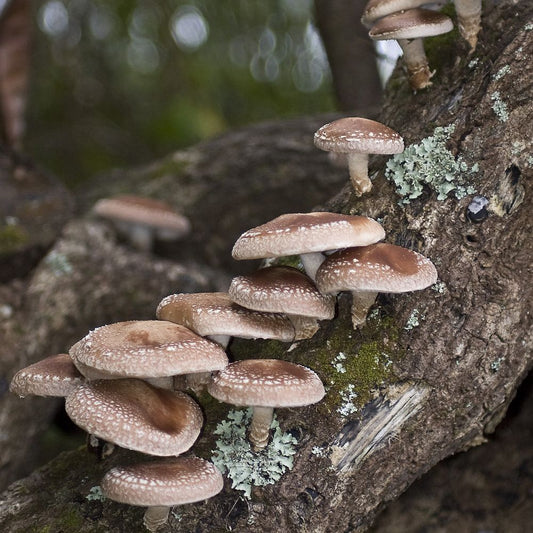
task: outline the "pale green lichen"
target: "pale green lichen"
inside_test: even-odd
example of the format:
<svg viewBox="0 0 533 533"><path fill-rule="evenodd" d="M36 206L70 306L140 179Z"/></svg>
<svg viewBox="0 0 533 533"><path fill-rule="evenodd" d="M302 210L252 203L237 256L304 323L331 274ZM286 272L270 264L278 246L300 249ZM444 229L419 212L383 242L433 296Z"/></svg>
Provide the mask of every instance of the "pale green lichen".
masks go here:
<svg viewBox="0 0 533 533"><path fill-rule="evenodd" d="M511 69L509 65L505 65L499 69L497 73L493 75L493 81L497 81L501 79L507 74L511 71Z"/></svg>
<svg viewBox="0 0 533 533"><path fill-rule="evenodd" d="M468 63L468 67L472 69L472 68L476 67L479 63L479 58L474 58Z"/></svg>
<svg viewBox="0 0 533 533"><path fill-rule="evenodd" d="M65 274L70 274L73 270L72 264L70 262L67 257L63 254L53 250L45 257L44 262L51 270L54 275L58 277Z"/></svg>
<svg viewBox="0 0 533 533"><path fill-rule="evenodd" d="M102 491L101 487L99 486L93 486L90 490L86 497L87 500L92 501L105 501L106 498Z"/></svg>
<svg viewBox="0 0 533 533"><path fill-rule="evenodd" d="M346 369L343 363L346 359L346 355L342 352L338 352L340 353L335 357L331 363L337 372L342 373L346 373Z"/></svg>
<svg viewBox="0 0 533 533"><path fill-rule="evenodd" d="M507 105L502 99L499 91L495 91L490 97L493 103L492 105L492 109L500 122L505 122L508 120L509 116Z"/></svg>
<svg viewBox="0 0 533 533"><path fill-rule="evenodd" d="M337 408L337 412L342 416L348 416L356 412L358 408L354 401L358 396L355 390L355 386L353 384L349 384L340 394L341 398L341 405Z"/></svg>
<svg viewBox="0 0 533 533"><path fill-rule="evenodd" d="M217 449L213 452L212 461L232 482L232 488L244 492L244 497L251 499L251 490L253 486L263 486L277 482L285 472L292 469L297 441L291 434L282 432L275 416L271 425L271 440L265 448L258 452L253 452L246 435L252 415L252 409L228 412L227 419L219 423L213 433L221 437L216 442Z"/></svg>
<svg viewBox="0 0 533 533"><path fill-rule="evenodd" d="M493 361L490 366L491 370L491 371L495 373L499 371L500 368L502 363L502 362L506 359L502 356Z"/></svg>
<svg viewBox="0 0 533 533"><path fill-rule="evenodd" d="M451 192L458 199L475 192L474 188L468 184L469 177L478 170L477 163L470 168L461 157L455 158L446 145L455 127L453 124L445 127L437 127L431 136L423 139L417 144L409 145L402 154L397 154L387 162L385 176L396 185L396 193L402 197L400 204L408 204L423 193L424 186L428 186L437 193L437 201L445 200Z"/></svg>
<svg viewBox="0 0 533 533"><path fill-rule="evenodd" d="M441 281L437 281L436 283L431 286L431 289L440 294L442 294L445 292L446 288L446 287L445 283Z"/></svg>
<svg viewBox="0 0 533 533"><path fill-rule="evenodd" d="M311 449L311 453L317 457L326 458L328 455L325 449L321 447L317 446L315 446Z"/></svg>
<svg viewBox="0 0 533 533"><path fill-rule="evenodd" d="M415 308L411 313L404 327L405 330L409 331L416 327L420 326L420 321L425 319L425 315L421 314L419 310Z"/></svg>

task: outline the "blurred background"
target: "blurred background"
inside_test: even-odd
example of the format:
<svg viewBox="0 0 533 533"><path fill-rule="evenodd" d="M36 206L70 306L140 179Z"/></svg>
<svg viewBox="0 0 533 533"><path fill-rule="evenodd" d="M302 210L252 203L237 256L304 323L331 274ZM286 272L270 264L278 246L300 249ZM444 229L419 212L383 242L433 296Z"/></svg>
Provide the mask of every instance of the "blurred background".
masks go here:
<svg viewBox="0 0 533 533"><path fill-rule="evenodd" d="M313 18L313 3L309 0L164 0L157 2L146 0L48 0L32 4L34 22L25 150L70 185L78 184L89 176L111 167L125 167L148 161L231 128L266 119L287 117L332 110L335 106L327 58Z"/></svg>

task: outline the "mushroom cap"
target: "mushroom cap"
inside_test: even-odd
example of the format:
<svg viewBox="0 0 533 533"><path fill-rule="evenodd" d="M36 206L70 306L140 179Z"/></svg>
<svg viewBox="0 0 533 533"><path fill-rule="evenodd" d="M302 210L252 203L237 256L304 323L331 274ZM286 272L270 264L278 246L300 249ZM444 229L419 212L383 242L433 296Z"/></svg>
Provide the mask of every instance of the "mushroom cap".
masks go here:
<svg viewBox="0 0 533 533"><path fill-rule="evenodd" d="M68 354L57 354L46 358L18 371L13 378L10 384L10 391L22 397L27 395L50 396L54 396L61 397L66 396L83 382L83 377L77 369Z"/></svg>
<svg viewBox="0 0 533 533"><path fill-rule="evenodd" d="M309 368L282 360L272 359L247 359L232 363L222 371L215 374L208 386L208 392L218 400L240 406L283 407L298 407L312 404L321 400L326 393L319 377Z"/></svg>
<svg viewBox="0 0 533 533"><path fill-rule="evenodd" d="M147 506L171 506L191 503L207 499L219 493L223 487L223 477L219 470L210 462L197 457L179 457L171 460L148 462L127 467L117 466L106 473L101 483L102 492L107 497L115 501L132 505Z"/></svg>
<svg viewBox="0 0 533 533"><path fill-rule="evenodd" d="M403 11L396 12L386 16L376 21L369 33L370 38L377 40L398 39L410 39L434 36L449 32L453 29L453 23L450 17L439 12L421 8L416 8Z"/></svg>
<svg viewBox="0 0 533 533"><path fill-rule="evenodd" d="M185 327L171 322L158 320L120 322L100 327L92 331L72 347L69 352L75 363L81 363L80 368L82 372L86 366L116 377L134 377L145 378L171 376L179 374L198 373L219 370L225 367L228 361L225 351L217 344L199 336Z"/></svg>
<svg viewBox="0 0 533 533"><path fill-rule="evenodd" d="M413 8L419 7L423 5L432 3L432 0L369 0L366 5L361 18L362 24L370 28L374 22L378 19L393 13Z"/></svg>
<svg viewBox="0 0 533 533"><path fill-rule="evenodd" d="M393 154L403 152L404 144L402 137L394 130L378 122L369 119L356 117L345 117L324 125L314 133L314 143L316 147L330 152L349 153L386 154Z"/></svg>
<svg viewBox="0 0 533 533"><path fill-rule="evenodd" d="M149 198L130 195L122 195L111 198L105 198L97 201L93 208L94 212L101 217L116 221L142 225L150 227L156 230L163 230L171 238L178 238L190 232L190 223L188 219L182 215L176 212L166 203Z"/></svg>
<svg viewBox="0 0 533 533"><path fill-rule="evenodd" d="M141 380L133 379L121 379L86 382L75 389L66 399L65 410L74 423L91 434L125 448L159 456L179 455L191 447L199 435L203 421L201 409L189 396L180 392L160 389Z"/></svg>
<svg viewBox="0 0 533 533"><path fill-rule="evenodd" d="M345 215L327 212L284 214L260 226L250 229L240 236L233 247L232 255L236 260L275 257L316 252L320 252L353 246L362 246L376 242L384 238L385 233L381 225L369 217L353 215Z"/></svg>
<svg viewBox="0 0 533 533"><path fill-rule="evenodd" d="M398 293L424 289L437 281L437 272L434 265L429 259L414 251L395 245L384 243L377 243L366 247L352 248L336 252L328 257L318 269L316 281L320 291L326 294L342 291L361 291Z"/></svg>
<svg viewBox="0 0 533 533"><path fill-rule="evenodd" d="M169 295L160 302L156 314L158 318L181 324L202 336L215 335L226 335L244 338L260 338L277 339L288 342L294 340L295 331L293 325L287 317L278 313L268 313L245 308L233 302L227 293L217 292L215 293L186 293Z"/></svg>
<svg viewBox="0 0 533 533"><path fill-rule="evenodd" d="M332 319L335 312L335 298L321 294L309 277L297 269L286 266L273 266L260 269L248 275L234 277L229 288L229 295L237 304L250 309L275 313L279 312L291 315L297 315L322 319Z"/></svg>

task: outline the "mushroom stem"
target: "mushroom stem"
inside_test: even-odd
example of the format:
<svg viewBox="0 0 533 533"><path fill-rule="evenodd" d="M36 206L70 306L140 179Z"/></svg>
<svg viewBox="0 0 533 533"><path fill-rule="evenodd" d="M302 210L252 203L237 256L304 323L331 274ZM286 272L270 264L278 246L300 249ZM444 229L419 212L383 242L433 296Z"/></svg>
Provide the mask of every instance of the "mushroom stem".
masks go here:
<svg viewBox="0 0 533 533"><path fill-rule="evenodd" d="M253 451L257 452L265 448L268 442L270 429L273 417L273 408L271 407L253 406L253 414L250 426L249 439L252 445Z"/></svg>
<svg viewBox="0 0 533 533"><path fill-rule="evenodd" d="M210 381L211 377L211 372L202 372L198 373L187 374L186 377L187 388L191 389L194 393L198 394L202 392Z"/></svg>
<svg viewBox="0 0 533 533"><path fill-rule="evenodd" d="M469 44L471 48L471 53L476 48L477 42L477 36L481 28L481 14L482 4L481 0L454 0L457 17L457 21L460 34Z"/></svg>
<svg viewBox="0 0 533 533"><path fill-rule="evenodd" d="M161 527L167 523L170 507L164 506L152 506L147 508L143 518L143 522L145 526L149 531L154 532L161 528Z"/></svg>
<svg viewBox="0 0 533 533"><path fill-rule="evenodd" d="M306 273L314 282L315 280L316 272L326 257L320 252L310 252L308 253L300 254L300 258Z"/></svg>
<svg viewBox="0 0 533 533"><path fill-rule="evenodd" d="M205 337L215 342L221 346L225 349L226 349L231 339L231 335L225 335L220 334L216 335L208 335Z"/></svg>
<svg viewBox="0 0 533 533"><path fill-rule="evenodd" d="M372 184L368 176L368 154L362 153L352 153L347 154L348 163L350 178L356 194L358 196L370 191L372 187Z"/></svg>
<svg viewBox="0 0 533 533"><path fill-rule="evenodd" d="M318 331L319 327L318 322L316 318L304 316L296 315L287 315L293 326L295 331L294 340L296 341L311 338Z"/></svg>
<svg viewBox="0 0 533 533"><path fill-rule="evenodd" d="M153 232L151 228L144 226L136 224L129 228L128 233L129 238L132 245L133 246L140 251L146 253L150 253L152 249L153 245Z"/></svg>
<svg viewBox="0 0 533 533"><path fill-rule="evenodd" d="M430 79L435 72L430 71L421 37L413 39L398 39L398 43L402 49L406 66L407 67L409 83L414 90L422 89L431 85Z"/></svg>
<svg viewBox="0 0 533 533"><path fill-rule="evenodd" d="M378 293L376 292L352 292L352 308L351 310L352 322L354 329L364 325L366 322L366 318L369 309L374 303Z"/></svg>

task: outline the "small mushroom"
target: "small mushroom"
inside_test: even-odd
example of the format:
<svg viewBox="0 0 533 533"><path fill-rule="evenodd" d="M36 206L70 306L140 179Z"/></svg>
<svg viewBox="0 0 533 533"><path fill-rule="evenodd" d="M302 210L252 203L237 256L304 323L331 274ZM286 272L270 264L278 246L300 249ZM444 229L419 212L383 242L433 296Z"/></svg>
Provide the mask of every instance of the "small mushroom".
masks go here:
<svg viewBox="0 0 533 533"><path fill-rule="evenodd" d="M92 435L128 449L159 456L167 456L178 455L188 450L199 436L203 421L201 409L191 398L184 393L157 388L142 380L134 379L86 381L66 397L65 410L74 423Z"/></svg>
<svg viewBox="0 0 533 533"><path fill-rule="evenodd" d="M469 43L472 52L477 47L478 34L481 28L481 24L482 0L454 0L457 22L460 34Z"/></svg>
<svg viewBox="0 0 533 533"><path fill-rule="evenodd" d="M309 368L282 360L270 359L248 359L232 363L224 370L215 374L208 386L208 392L218 400L238 406L248 406L253 407L253 414L249 432L249 439L255 452L267 446L273 415L273 409L280 407L299 407L319 402L325 394L323 384L316 374Z"/></svg>
<svg viewBox="0 0 533 533"><path fill-rule="evenodd" d="M402 49L408 73L409 82L414 91L431 86L430 80L435 72L430 71L423 43L423 38L450 32L453 28L453 22L449 17L441 13L426 9L416 8L393 13L376 21L369 33L370 37L375 40L381 40L396 39Z"/></svg>
<svg viewBox="0 0 533 533"><path fill-rule="evenodd" d="M356 194L359 196L371 190L372 184L368 176L368 154L394 154L403 152L404 146L402 137L392 129L378 122L368 119L356 117L345 117L322 126L314 135L314 143L316 147L326 151L346 154L348 163L350 178Z"/></svg>
<svg viewBox="0 0 533 533"><path fill-rule="evenodd" d="M73 363L68 354L59 354L51 356L18 371L13 378L10 385L10 391L22 397L29 395L64 397L68 395L83 382L83 377Z"/></svg>
<svg viewBox="0 0 533 533"><path fill-rule="evenodd" d="M69 352L75 364L88 379L115 379L125 377L145 378L155 385L172 388L173 376L186 374L189 385L197 382L195 376L207 382L211 371L223 369L229 362L224 350L217 344L201 337L185 327L168 321L156 320L120 322L96 328L70 348Z"/></svg>
<svg viewBox="0 0 533 533"><path fill-rule="evenodd" d="M211 462L193 456L140 464L127 467L115 467L106 473L101 483L102 492L106 497L118 502L133 505L148 507L143 520L146 527L149 531L154 532L167 523L169 511L171 507L205 500L219 493L223 487L223 478L221 473Z"/></svg>
<svg viewBox="0 0 533 533"><path fill-rule="evenodd" d="M341 291L349 291L353 294L352 315L352 322L355 329L365 323L368 310L374 302L378 292L398 293L424 289L437 281L437 272L432 262L421 254L399 246L385 243L378 243L366 247L352 248L336 252L327 258L317 272L317 285L320 291L325 294L335 294Z"/></svg>
<svg viewBox="0 0 533 533"><path fill-rule="evenodd" d="M190 329L199 335L204 336L220 344L225 348L228 344L231 337L276 339L287 342L293 341L295 333L292 323L286 316L279 313L269 313L251 310L236 304L232 301L227 293L218 292L214 293L185 293L169 295L160 302L156 314L157 318L180 324Z"/></svg>
<svg viewBox="0 0 533 533"><path fill-rule="evenodd" d="M318 267L324 259L323 252L354 246L362 246L380 241L385 237L385 233L381 225L373 219L365 216L347 215L329 212L312 212L284 214L264 224L251 229L242 234L236 242L232 251L233 258L238 260L271 258L299 254L307 274L313 280Z"/></svg>
<svg viewBox="0 0 533 533"><path fill-rule="evenodd" d="M93 212L97 215L113 222L120 232L126 235L133 246L144 252L150 252L153 247L153 242L155 238L162 240L177 240L188 234L191 230L189 219L174 211L168 204L149 198L130 195L124 195L100 200L93 206Z"/></svg>
<svg viewBox="0 0 533 533"><path fill-rule="evenodd" d="M375 21L390 14L404 10L415 8L428 4L435 3L430 0L369 0L364 9L361 19L361 23L368 28L371 28ZM441 2L445 4L445 0Z"/></svg>
<svg viewBox="0 0 533 533"><path fill-rule="evenodd" d="M231 282L228 293L231 299L239 305L253 310L287 314L295 329L295 341L313 336L318 329L317 320L331 319L334 315L335 309L335 298L320 293L311 279L297 269L284 266L273 266L260 269L248 275L235 277Z"/></svg>

